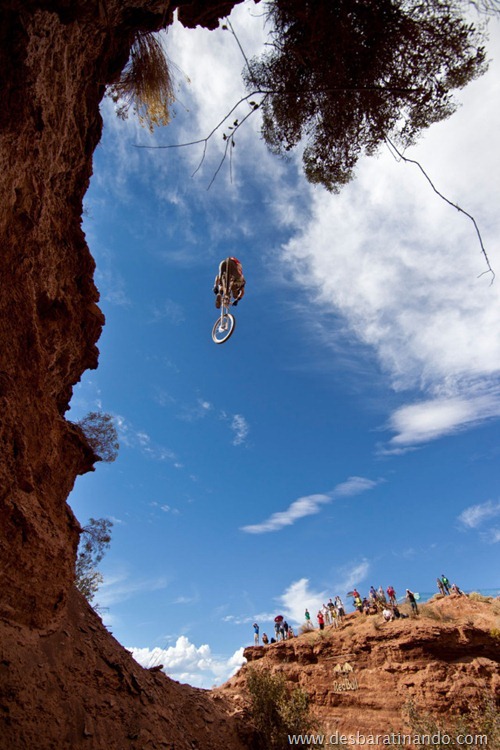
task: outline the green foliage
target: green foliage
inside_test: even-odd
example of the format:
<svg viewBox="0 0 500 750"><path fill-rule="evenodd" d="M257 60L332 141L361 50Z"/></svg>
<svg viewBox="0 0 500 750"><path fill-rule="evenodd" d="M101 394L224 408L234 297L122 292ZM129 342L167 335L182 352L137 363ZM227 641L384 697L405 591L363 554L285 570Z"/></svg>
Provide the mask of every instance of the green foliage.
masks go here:
<svg viewBox="0 0 500 750"><path fill-rule="evenodd" d="M167 58L158 37L151 32L141 32L137 36L132 47L129 61L121 75L120 80L109 88L108 93L114 102L118 104L117 115L123 119L127 118L130 108L138 116L140 123L152 132L156 126L167 125L170 121L170 107L174 100L173 85Z"/></svg>
<svg viewBox="0 0 500 750"><path fill-rule="evenodd" d="M249 669L247 676L247 687L251 697L253 721L256 727L262 748L268 750L285 750L289 748L288 735L297 734L305 734L316 728L315 723L309 712L308 694L299 688L289 691L285 677L280 674L274 675L266 671L260 671L256 669Z"/></svg>
<svg viewBox="0 0 500 750"><path fill-rule="evenodd" d="M75 567L75 585L91 604L103 579L102 575L97 568L111 542L111 529L113 524L110 520L102 518L98 519L90 518L88 525L82 529Z"/></svg>
<svg viewBox="0 0 500 750"><path fill-rule="evenodd" d="M423 129L448 117L457 108L450 94L487 70L480 32L460 16L460 2L408 0L317 0L313 4L299 0L276 0L268 5L268 14L274 26L270 51L250 61L245 79L248 90L264 93L262 134L271 150L283 156L304 140L303 165L308 180L335 192L352 179L355 166L361 154L374 154L387 137L404 148L412 144Z"/></svg>
<svg viewBox="0 0 500 750"><path fill-rule="evenodd" d="M82 429L88 442L97 456L104 462L112 462L117 458L119 447L118 437L113 418L110 414L99 412L90 412L81 420L77 422L78 426Z"/></svg>
<svg viewBox="0 0 500 750"><path fill-rule="evenodd" d="M420 711L411 700L405 707L405 717L409 723L411 735L426 736L433 737L432 747L438 750L443 750L450 747L464 747L463 737L480 736L482 740L475 743L485 747L496 748L500 747L500 712L493 699L488 697L481 704L462 714L443 720L438 720L429 714ZM417 750L422 750L429 747L429 742L425 740L421 743L415 743L411 746Z"/></svg>

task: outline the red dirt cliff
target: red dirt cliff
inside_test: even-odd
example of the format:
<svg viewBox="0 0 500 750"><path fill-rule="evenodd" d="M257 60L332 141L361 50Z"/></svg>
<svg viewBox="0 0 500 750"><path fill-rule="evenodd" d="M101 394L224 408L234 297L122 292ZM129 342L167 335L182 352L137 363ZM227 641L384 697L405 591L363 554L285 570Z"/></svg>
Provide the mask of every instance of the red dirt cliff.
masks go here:
<svg viewBox="0 0 500 750"><path fill-rule="evenodd" d="M10 750L89 747L98 748L192 747L198 734L197 717L205 716L203 737L212 725L222 732L217 741L207 738L203 746L216 748L223 733L217 703L204 692L179 687L163 676L143 671L103 628L100 621L73 589L75 555L80 528L66 501L77 476L91 470L96 459L79 429L64 419L74 386L86 369L97 367L97 343L104 321L93 279L94 265L81 228L82 201L92 172L92 156L101 134L100 104L107 83L114 82L127 60L134 35L140 30L156 30L170 23L175 9L184 25L214 28L239 0L1 0L0 65L2 96L0 111L0 286L0 553L2 581L0 592L0 747ZM238 747L232 728L227 746ZM149 724L154 725L145 740L140 731Z"/></svg>

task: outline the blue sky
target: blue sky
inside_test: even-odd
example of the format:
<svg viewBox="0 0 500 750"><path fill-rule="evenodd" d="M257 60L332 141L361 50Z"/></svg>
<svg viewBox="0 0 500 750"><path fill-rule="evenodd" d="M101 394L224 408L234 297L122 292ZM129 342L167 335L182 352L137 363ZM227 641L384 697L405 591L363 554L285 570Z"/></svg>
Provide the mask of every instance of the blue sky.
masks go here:
<svg viewBox="0 0 500 750"><path fill-rule="evenodd" d="M104 135L94 159L94 174L85 203L84 231L97 265L96 278L107 323L99 343L101 364L75 388L70 418L75 420L98 408L114 414L122 443L117 461L78 479L69 501L82 524L92 515L114 521L112 545L101 565L105 580L96 598L106 610L104 620L118 639L145 665L162 662L171 677L207 688L224 681L241 661L241 648L252 643L254 619L268 632L277 612L299 625L306 605L312 612L332 595L392 584L400 596L405 590L434 591L436 576L443 573L466 590L498 588L500 537L500 266L499 227L500 122L499 23L491 27L489 72L458 95L463 105L451 119L435 126L407 156L420 160L440 191L475 216L498 279L491 285L472 223L437 197L414 166L397 162L387 151L360 163L355 181L335 197L304 181L298 154L286 163L269 154L259 137L258 113L238 133L232 155L207 191L224 150L223 129L211 138L200 169L203 146L166 150L139 149L135 146L184 143L207 135L243 93L241 52L228 31L170 29L164 41L175 67L178 96L172 123L151 135L133 120L119 121L108 99L103 103ZM212 285L219 261L231 253L241 259L248 285L245 298L235 311L237 329L226 345L214 346L210 332L216 317ZM246 53L254 54L265 39L260 7L246 2L230 17Z"/></svg>

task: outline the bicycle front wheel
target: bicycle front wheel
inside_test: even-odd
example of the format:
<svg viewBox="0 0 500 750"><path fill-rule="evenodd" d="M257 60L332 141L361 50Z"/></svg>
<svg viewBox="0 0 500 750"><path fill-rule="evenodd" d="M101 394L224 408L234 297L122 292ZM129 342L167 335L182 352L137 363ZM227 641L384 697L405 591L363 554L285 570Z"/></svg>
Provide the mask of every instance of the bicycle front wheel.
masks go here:
<svg viewBox="0 0 500 750"><path fill-rule="evenodd" d="M221 344L228 340L234 331L236 323L234 316L230 313L225 313L215 321L212 331L212 338L215 344Z"/></svg>

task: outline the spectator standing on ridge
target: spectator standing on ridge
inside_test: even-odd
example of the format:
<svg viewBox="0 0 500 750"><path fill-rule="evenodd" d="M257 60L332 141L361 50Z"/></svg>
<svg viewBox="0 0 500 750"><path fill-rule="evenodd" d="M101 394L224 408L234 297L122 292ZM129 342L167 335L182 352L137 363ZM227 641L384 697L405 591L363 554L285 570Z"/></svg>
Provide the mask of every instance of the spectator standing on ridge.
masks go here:
<svg viewBox="0 0 500 750"><path fill-rule="evenodd" d="M345 615L345 610L343 602L340 596L336 596L335 599L335 606L337 610L338 615L341 620Z"/></svg>
<svg viewBox="0 0 500 750"><path fill-rule="evenodd" d="M437 584L438 588L440 594L444 596L446 595L446 592L442 581L438 576L437 580Z"/></svg>
<svg viewBox="0 0 500 750"><path fill-rule="evenodd" d="M416 599L414 593L412 592L408 589L406 589L406 597L410 604L413 612L418 615L418 609Z"/></svg>
<svg viewBox="0 0 500 750"><path fill-rule="evenodd" d="M441 580L443 585L445 589L447 594L450 594L450 583L448 578L443 574L442 573Z"/></svg>
<svg viewBox="0 0 500 750"><path fill-rule="evenodd" d="M253 624L254 632L254 645L257 646L259 645L259 625L256 623Z"/></svg>
<svg viewBox="0 0 500 750"><path fill-rule="evenodd" d="M309 628L311 625L310 613L309 612L307 608L305 610L305 622L307 627Z"/></svg>
<svg viewBox="0 0 500 750"><path fill-rule="evenodd" d="M325 605L324 602L321 610L323 614L325 624L327 625L332 624L332 621L330 615L330 611L326 604Z"/></svg>
<svg viewBox="0 0 500 750"><path fill-rule="evenodd" d="M322 612L323 611L319 610L317 616L319 627L320 630L324 630L324 617Z"/></svg>
<svg viewBox="0 0 500 750"><path fill-rule="evenodd" d="M394 605L397 603L396 593L392 585L389 585L387 589L387 594L389 598L389 602Z"/></svg>
<svg viewBox="0 0 500 750"><path fill-rule="evenodd" d="M275 625L274 625L276 641L279 641L280 639L280 623L279 621L275 621Z"/></svg>

